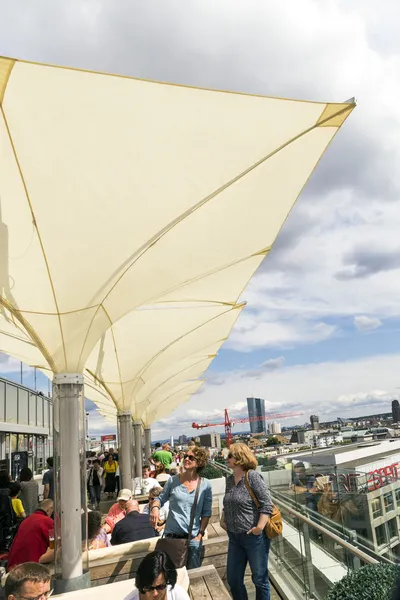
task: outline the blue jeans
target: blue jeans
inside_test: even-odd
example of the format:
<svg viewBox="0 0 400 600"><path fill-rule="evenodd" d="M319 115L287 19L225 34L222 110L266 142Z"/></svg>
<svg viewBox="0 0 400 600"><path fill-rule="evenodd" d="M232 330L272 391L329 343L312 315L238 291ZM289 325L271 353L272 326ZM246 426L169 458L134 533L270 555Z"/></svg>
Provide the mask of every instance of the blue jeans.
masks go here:
<svg viewBox="0 0 400 600"><path fill-rule="evenodd" d="M186 567L189 569L199 568L201 565L201 560L202 542L197 542L192 539L189 544L187 563Z"/></svg>
<svg viewBox="0 0 400 600"><path fill-rule="evenodd" d="M95 485L91 486L87 486L89 487L90 500L92 505L98 505L100 504L101 496L101 486L99 485Z"/></svg>
<svg viewBox="0 0 400 600"><path fill-rule="evenodd" d="M256 589L256 600L270 600L270 587L268 573L268 557L270 545L270 541L264 533L260 535L256 536L245 533L232 533L228 532L229 540L227 566L227 579L230 587L233 600L248 600L248 595L244 583L244 577L247 564L249 563L252 575L252 580Z"/></svg>

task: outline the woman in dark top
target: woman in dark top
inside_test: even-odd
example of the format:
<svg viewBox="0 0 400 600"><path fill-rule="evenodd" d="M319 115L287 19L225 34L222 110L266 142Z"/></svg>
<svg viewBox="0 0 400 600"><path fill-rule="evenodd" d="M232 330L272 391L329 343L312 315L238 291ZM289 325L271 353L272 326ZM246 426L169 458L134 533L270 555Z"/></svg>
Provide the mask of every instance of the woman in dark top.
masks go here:
<svg viewBox="0 0 400 600"><path fill-rule="evenodd" d="M270 542L264 532L265 526L269 519L272 512L272 500L268 489L260 473L255 470L257 466L257 460L246 444L238 443L231 445L226 464L234 471L226 480L226 490L224 498L224 516L229 540L227 566L227 577L233 600L247 600L248 596L244 583L244 576L248 562L252 573L252 580L256 588L256 600L270 600L270 588L268 574L268 557ZM248 481L260 505L259 510L255 505L245 484L246 473L248 473Z"/></svg>

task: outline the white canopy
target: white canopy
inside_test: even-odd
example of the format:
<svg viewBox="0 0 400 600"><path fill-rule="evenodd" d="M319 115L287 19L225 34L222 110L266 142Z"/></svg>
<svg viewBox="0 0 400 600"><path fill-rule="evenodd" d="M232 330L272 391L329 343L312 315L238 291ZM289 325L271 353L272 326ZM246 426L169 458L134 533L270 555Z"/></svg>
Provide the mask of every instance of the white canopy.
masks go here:
<svg viewBox="0 0 400 600"><path fill-rule="evenodd" d="M245 284L271 246L296 199L333 136L355 105L351 102L338 104L306 102L207 90L27 62L0 58L0 304L6 318L13 316L41 352L51 372L82 372L90 353L110 326L139 306L170 302L203 301L237 303L239 280ZM147 353L147 338L162 337L156 317L137 339L124 342L125 346L139 345ZM238 278L230 276L229 267L244 271Z"/></svg>

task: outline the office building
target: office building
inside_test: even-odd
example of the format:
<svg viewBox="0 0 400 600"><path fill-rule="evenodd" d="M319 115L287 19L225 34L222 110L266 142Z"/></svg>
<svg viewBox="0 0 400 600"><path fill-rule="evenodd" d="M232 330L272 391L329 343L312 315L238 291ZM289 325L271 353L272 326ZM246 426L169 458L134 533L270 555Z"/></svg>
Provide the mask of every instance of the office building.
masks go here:
<svg viewBox="0 0 400 600"><path fill-rule="evenodd" d="M254 398L247 398L248 411L248 415L250 420L250 430L252 434L256 434L266 432L265 411L265 399Z"/></svg>
<svg viewBox="0 0 400 600"><path fill-rule="evenodd" d="M217 448L219 451L221 448L221 441L220 434L215 432L212 432L208 434L204 434L200 435L200 445L206 448Z"/></svg>
<svg viewBox="0 0 400 600"><path fill-rule="evenodd" d="M305 465L308 475L313 474L317 477L321 475L328 475L334 492L343 508L347 505L350 509L347 515L347 527L352 530L359 536L372 541L372 548L376 553L387 557L400 554L400 531L399 527L400 511L400 441L392 439L365 443L358 443L333 449L307 451L293 454L293 463L300 462Z"/></svg>
<svg viewBox="0 0 400 600"><path fill-rule="evenodd" d="M188 437L185 435L180 435L178 441L179 445L184 445L188 443Z"/></svg>
<svg viewBox="0 0 400 600"><path fill-rule="evenodd" d="M316 415L311 415L310 420L312 430L318 430L319 428L319 417Z"/></svg>
<svg viewBox="0 0 400 600"><path fill-rule="evenodd" d="M34 474L40 474L46 465L46 458L53 455L52 435L53 421L52 412L53 407L51 399L22 385L0 378L0 470L9 472L14 479L18 478L18 474L23 467L29 467Z"/></svg>
<svg viewBox="0 0 400 600"><path fill-rule="evenodd" d="M274 422L270 422L268 425L268 432L270 435L274 435L281 434L281 427L280 423Z"/></svg>
<svg viewBox="0 0 400 600"><path fill-rule="evenodd" d="M399 401L396 399L392 401L392 414L393 422L396 423L400 422L400 408Z"/></svg>

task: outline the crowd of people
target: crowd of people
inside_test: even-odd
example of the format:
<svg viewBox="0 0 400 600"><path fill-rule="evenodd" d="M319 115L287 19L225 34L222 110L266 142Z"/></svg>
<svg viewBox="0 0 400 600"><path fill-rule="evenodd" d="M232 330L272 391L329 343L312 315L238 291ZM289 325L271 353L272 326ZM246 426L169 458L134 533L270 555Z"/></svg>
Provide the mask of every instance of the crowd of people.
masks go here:
<svg viewBox="0 0 400 600"><path fill-rule="evenodd" d="M113 499L117 489L118 455L111 448L105 456L90 456L87 473L88 493L93 509L82 515L85 533L82 548L92 550L155 538L159 538L156 549L160 551L152 554L143 561L143 571L139 570L137 576L137 590L130 595L131 600L149 598L147 589L166 593L159 598L186 598L174 587L173 566L168 557L169 550L177 540L186 541L185 563L188 569L200 567L203 541L212 511L212 490L210 482L202 474L208 460L208 451L192 442L184 452L174 455L168 445L157 446L150 459L150 463L143 466L142 476L133 482L132 489L119 489L115 500L105 515L100 512L101 492ZM234 600L246 600L247 594L244 584L245 569L249 563L258 600L269 600L268 560L269 540L263 530L272 512L271 497L263 478L256 470L257 462L254 455L246 445L238 443L231 446L227 461L234 474L227 478L222 523L228 533L228 550L227 577ZM9 477L0 473L0 502L2 488L7 489L9 502L18 523L8 555L8 568L13 586L25 586L26 580L21 575L24 565L36 564L28 574L46 572L40 565L54 562L59 548L55 547L55 521L58 517L54 513L54 468L52 459L48 459L48 470L43 476L44 499L38 504L38 487L29 469L21 470L19 482L11 482ZM148 503L140 506L135 496L139 492L148 494ZM47 585L48 579L37 580L33 578L35 587ZM248 490L249 484L258 502L256 506ZM19 574L14 583L15 573Z"/></svg>

